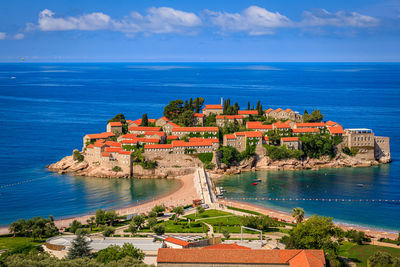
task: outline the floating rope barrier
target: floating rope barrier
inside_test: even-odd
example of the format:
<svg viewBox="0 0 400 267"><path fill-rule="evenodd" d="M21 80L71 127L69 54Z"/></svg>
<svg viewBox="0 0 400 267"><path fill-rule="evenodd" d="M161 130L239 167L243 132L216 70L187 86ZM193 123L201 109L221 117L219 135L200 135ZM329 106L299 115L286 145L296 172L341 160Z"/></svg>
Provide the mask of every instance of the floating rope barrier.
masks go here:
<svg viewBox="0 0 400 267"><path fill-rule="evenodd" d="M227 200L256 200L263 201L261 200L270 201L309 201L328 202L377 202L377 203L381 202L394 203L400 203L400 199L355 199L335 198L243 198L240 197L236 198L224 198Z"/></svg>
<svg viewBox="0 0 400 267"><path fill-rule="evenodd" d="M45 176L43 177L30 179L17 182L7 184L3 185L0 185L0 189L2 189L15 186L24 184L32 182L39 180L44 179L50 176Z"/></svg>

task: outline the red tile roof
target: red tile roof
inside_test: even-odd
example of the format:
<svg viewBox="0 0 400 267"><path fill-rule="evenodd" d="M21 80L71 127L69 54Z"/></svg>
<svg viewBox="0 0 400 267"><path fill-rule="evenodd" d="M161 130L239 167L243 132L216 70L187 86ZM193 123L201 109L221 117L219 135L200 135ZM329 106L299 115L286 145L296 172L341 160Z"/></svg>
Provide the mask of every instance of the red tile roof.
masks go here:
<svg viewBox="0 0 400 267"><path fill-rule="evenodd" d="M265 141L269 141L269 137L266 135L264 136L263 137L264 142Z"/></svg>
<svg viewBox="0 0 400 267"><path fill-rule="evenodd" d="M205 105L205 109L223 109L223 106L221 105Z"/></svg>
<svg viewBox="0 0 400 267"><path fill-rule="evenodd" d="M104 133L94 134L87 134L87 136L91 139L103 139L101 138L107 139L108 137L115 136L115 134L111 132L102 132Z"/></svg>
<svg viewBox="0 0 400 267"><path fill-rule="evenodd" d="M271 125L263 125L262 122L258 121L254 122L247 122L246 124L246 128L249 129L273 129L273 126Z"/></svg>
<svg viewBox="0 0 400 267"><path fill-rule="evenodd" d="M185 247L187 247L190 243L186 241L181 240L176 238L170 237L168 237L163 240L174 244L175 244Z"/></svg>
<svg viewBox="0 0 400 267"><path fill-rule="evenodd" d="M134 123L139 126L142 122L142 119L138 119L132 122L133 123ZM156 120L154 119L148 119L148 122L153 123L155 123Z"/></svg>
<svg viewBox="0 0 400 267"><path fill-rule="evenodd" d="M318 128L302 128L298 129L292 129L292 132L295 133L310 133L317 132L315 133L319 132L319 129Z"/></svg>
<svg viewBox="0 0 400 267"><path fill-rule="evenodd" d="M217 114L216 119L231 119L229 120L238 119L243 119L243 115L218 115Z"/></svg>
<svg viewBox="0 0 400 267"><path fill-rule="evenodd" d="M328 131L329 130L331 134L343 134L345 133L342 127L338 126L334 127L328 127Z"/></svg>
<svg viewBox="0 0 400 267"><path fill-rule="evenodd" d="M112 141L106 141L105 144L111 147L121 147L122 146L121 143Z"/></svg>
<svg viewBox="0 0 400 267"><path fill-rule="evenodd" d="M122 140L121 143L124 144L137 144L138 140L138 138L133 138L135 139L130 139Z"/></svg>
<svg viewBox="0 0 400 267"><path fill-rule="evenodd" d="M180 126L171 121L169 121L168 124L172 125L174 127L180 127Z"/></svg>
<svg viewBox="0 0 400 267"><path fill-rule="evenodd" d="M283 137L282 136L281 141L285 142L298 141L299 140L298 137Z"/></svg>
<svg viewBox="0 0 400 267"><path fill-rule="evenodd" d="M164 116L165 117L158 118L164 120L166 122L168 122L170 120Z"/></svg>
<svg viewBox="0 0 400 267"><path fill-rule="evenodd" d="M94 148L95 147L94 144L90 144L86 147L89 148Z"/></svg>
<svg viewBox="0 0 400 267"><path fill-rule="evenodd" d="M283 111L283 109L279 108L274 111L278 112Z"/></svg>
<svg viewBox="0 0 400 267"><path fill-rule="evenodd" d="M165 132L157 131L151 131L149 132L145 132L144 135L147 136L157 135L161 137L165 135Z"/></svg>
<svg viewBox="0 0 400 267"><path fill-rule="evenodd" d="M225 135L226 139L236 139L236 135L234 134L227 134Z"/></svg>
<svg viewBox="0 0 400 267"><path fill-rule="evenodd" d="M284 110L289 113L290 112L294 112L292 110L288 108L289 109Z"/></svg>
<svg viewBox="0 0 400 267"><path fill-rule="evenodd" d="M256 110L239 110L238 113L240 115L258 115L258 111Z"/></svg>
<svg viewBox="0 0 400 267"><path fill-rule="evenodd" d="M224 244L220 243L222 244L217 244L201 248L204 249L251 249L251 248L243 246L241 246L235 243L231 244Z"/></svg>
<svg viewBox="0 0 400 267"><path fill-rule="evenodd" d="M107 145L105 143L101 142L95 142L94 145L96 147L104 147Z"/></svg>
<svg viewBox="0 0 400 267"><path fill-rule="evenodd" d="M199 264L203 263L208 264L238 264L236 265L255 264L286 265L290 264L291 267L306 267L310 266L320 267L324 266L325 262L324 254L322 250L282 250L246 249L201 249L193 248L183 249L161 248L158 250L157 263L186 263ZM305 255L307 259L307 265L300 265L306 262L302 259L295 259L299 254L303 259L302 251L306 251ZM310 264L318 264L316 265L308 265Z"/></svg>
<svg viewBox="0 0 400 267"><path fill-rule="evenodd" d="M311 123L296 123L296 127L299 128L303 128L320 127L325 127L325 123L323 122L313 122Z"/></svg>
<svg viewBox="0 0 400 267"><path fill-rule="evenodd" d="M110 155L111 154L107 152L103 152L101 153L102 157L109 157Z"/></svg>
<svg viewBox="0 0 400 267"><path fill-rule="evenodd" d="M248 131L250 132L245 132L245 134L247 138L252 137L262 138L262 133L258 131Z"/></svg>
<svg viewBox="0 0 400 267"><path fill-rule="evenodd" d="M153 127L137 126L138 127L133 126L128 128L129 131L160 131L161 128L159 127Z"/></svg>
<svg viewBox="0 0 400 267"><path fill-rule="evenodd" d="M338 123L331 121L327 121L326 124L328 126L333 126L337 124L338 124Z"/></svg>
<svg viewBox="0 0 400 267"><path fill-rule="evenodd" d="M196 113L195 112L194 117L204 117L204 114L200 113Z"/></svg>
<svg viewBox="0 0 400 267"><path fill-rule="evenodd" d="M204 138L198 137L191 137L193 138L189 138L189 142L200 142L204 140Z"/></svg>
<svg viewBox="0 0 400 267"><path fill-rule="evenodd" d="M206 139L202 141L190 142L186 142L182 140L176 140L172 141L173 148L174 147L199 147L206 146L210 146L214 143L211 141L207 141L207 139Z"/></svg>
<svg viewBox="0 0 400 267"><path fill-rule="evenodd" d="M128 134L130 133L123 135L122 134L121 138L128 139L136 138L137 136L137 134Z"/></svg>
<svg viewBox="0 0 400 267"><path fill-rule="evenodd" d="M171 144L145 144L145 149L172 149L173 147L173 145Z"/></svg>
<svg viewBox="0 0 400 267"><path fill-rule="evenodd" d="M171 136L167 136L167 140L177 140L178 138L178 136L174 135L169 135Z"/></svg>
<svg viewBox="0 0 400 267"><path fill-rule="evenodd" d="M122 123L120 122L111 122L109 123L110 125L111 126L115 127L122 126Z"/></svg>
<svg viewBox="0 0 400 267"><path fill-rule="evenodd" d="M270 109L263 111L266 113L268 113L274 110L272 108L268 108Z"/></svg>
<svg viewBox="0 0 400 267"><path fill-rule="evenodd" d="M287 123L277 122L273 124L274 127L278 129L287 128L291 128L290 124Z"/></svg>
<svg viewBox="0 0 400 267"><path fill-rule="evenodd" d="M122 151L122 148L120 147L106 147L105 150L105 152L118 152Z"/></svg>
<svg viewBox="0 0 400 267"><path fill-rule="evenodd" d="M219 128L217 127L177 127L172 129L172 132L218 132L219 130Z"/></svg>

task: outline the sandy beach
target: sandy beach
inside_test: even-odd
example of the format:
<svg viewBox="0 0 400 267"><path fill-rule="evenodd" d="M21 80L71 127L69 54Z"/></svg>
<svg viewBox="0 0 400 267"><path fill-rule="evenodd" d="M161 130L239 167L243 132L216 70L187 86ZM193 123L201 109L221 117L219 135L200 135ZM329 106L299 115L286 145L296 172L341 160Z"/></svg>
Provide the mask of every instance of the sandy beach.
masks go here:
<svg viewBox="0 0 400 267"><path fill-rule="evenodd" d="M175 178L180 181L180 187L175 191L169 194L160 196L157 198L152 199L138 205L132 206L115 210L120 215L125 215L138 213L145 213L149 211L156 205L164 204L167 207L172 207L181 205L192 204L192 200L198 198L197 193L194 187L193 180L193 174L191 174ZM64 219L55 220L55 223L58 228L63 228L67 227L75 220L86 224L88 219L95 214L91 214L89 215L85 215ZM8 234L8 227L0 228L0 235Z"/></svg>

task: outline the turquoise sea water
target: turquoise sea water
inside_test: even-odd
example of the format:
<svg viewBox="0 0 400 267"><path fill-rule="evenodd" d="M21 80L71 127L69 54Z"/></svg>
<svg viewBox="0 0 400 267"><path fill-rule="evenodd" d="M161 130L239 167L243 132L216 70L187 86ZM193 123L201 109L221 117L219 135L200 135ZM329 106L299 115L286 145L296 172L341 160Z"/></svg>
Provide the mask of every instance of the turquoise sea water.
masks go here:
<svg viewBox="0 0 400 267"><path fill-rule="evenodd" d="M354 194L361 198L400 198L399 156L400 146L400 64L316 63L210 63L132 64L128 63L64 64L0 64L0 226L22 217L43 216L53 215L57 217L85 214L98 208L122 207L167 192L177 185L174 181L152 180L115 180L61 176L48 172L44 166L57 161L77 148L81 148L84 134L105 131L106 121L118 113L123 113L130 119L140 118L143 113L148 113L150 118L159 118L163 108L171 99L203 96L207 103L219 103L221 97L229 97L245 108L249 100L254 106L259 99L266 108L289 108L301 112L318 108L331 120L338 121L346 127L361 127L372 128L376 135L390 136L393 161L391 165L381 167L311 172L281 172L268 174L260 187L249 189L246 175L240 179L238 190L245 196L264 196L272 192L268 184L275 189L277 184L281 195L323 195L326 191L334 196L350 197ZM339 220L393 229L399 228L400 214L399 205L384 203L368 205L357 203L308 203L294 203L303 207L308 214L319 213L333 216ZM291 209L287 202L260 203L264 205L273 205L278 208ZM224 183L234 183L236 178L224 180ZM367 185L363 187L353 187L359 183ZM229 190L229 194L236 194L234 190Z"/></svg>

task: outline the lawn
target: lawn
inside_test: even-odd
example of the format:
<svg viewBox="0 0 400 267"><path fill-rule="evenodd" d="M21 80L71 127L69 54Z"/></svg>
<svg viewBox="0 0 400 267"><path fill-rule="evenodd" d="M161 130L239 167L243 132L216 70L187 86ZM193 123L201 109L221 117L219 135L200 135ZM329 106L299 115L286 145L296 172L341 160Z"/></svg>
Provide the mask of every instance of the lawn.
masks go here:
<svg viewBox="0 0 400 267"><path fill-rule="evenodd" d="M33 241L33 238L25 237L0 237L0 250L7 249L9 250L14 248L19 247L24 244L28 244L39 245L43 244L45 241Z"/></svg>
<svg viewBox="0 0 400 267"><path fill-rule="evenodd" d="M179 219L176 223L172 220L169 220L158 224L164 224L165 226L165 232L168 233L203 233L203 227L201 222L197 222L191 221L190 224L187 220L183 220ZM144 227L138 232L151 232L151 231L148 227ZM208 232L208 228L205 224L204 228L204 232Z"/></svg>
<svg viewBox="0 0 400 267"><path fill-rule="evenodd" d="M206 218L218 217L220 216L233 215L233 214L228 212L211 209L209 209L207 210L200 214L199 213L197 217L196 218L195 214L191 214L184 217L191 219L192 220Z"/></svg>
<svg viewBox="0 0 400 267"><path fill-rule="evenodd" d="M339 255L350 259L354 261L357 265L358 266L363 266L361 267L367 266L367 262L368 258L378 251L382 251L390 253L391 255L396 257L400 257L400 249L395 248L385 247L370 245L358 245L354 243L347 242L343 242L345 243L340 247L339 251Z"/></svg>

